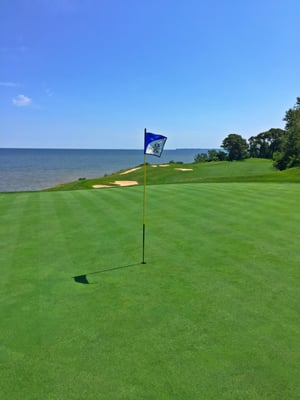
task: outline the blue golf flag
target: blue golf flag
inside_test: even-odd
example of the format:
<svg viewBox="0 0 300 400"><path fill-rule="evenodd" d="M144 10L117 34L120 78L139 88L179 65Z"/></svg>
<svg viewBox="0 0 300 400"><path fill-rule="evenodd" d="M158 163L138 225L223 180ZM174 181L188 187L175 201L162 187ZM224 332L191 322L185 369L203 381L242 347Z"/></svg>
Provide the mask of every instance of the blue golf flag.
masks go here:
<svg viewBox="0 0 300 400"><path fill-rule="evenodd" d="M145 135L144 154L153 155L159 157L160 157L163 151L164 146L167 139L165 136L148 132L146 132Z"/></svg>
<svg viewBox="0 0 300 400"><path fill-rule="evenodd" d="M152 155L160 157L163 151L164 147L167 137L162 135L156 134L149 132L148 133L145 127L144 134L144 184L143 207L143 231L142 254L142 264L145 264L145 238L146 216L146 173L147 169L146 164L146 155Z"/></svg>

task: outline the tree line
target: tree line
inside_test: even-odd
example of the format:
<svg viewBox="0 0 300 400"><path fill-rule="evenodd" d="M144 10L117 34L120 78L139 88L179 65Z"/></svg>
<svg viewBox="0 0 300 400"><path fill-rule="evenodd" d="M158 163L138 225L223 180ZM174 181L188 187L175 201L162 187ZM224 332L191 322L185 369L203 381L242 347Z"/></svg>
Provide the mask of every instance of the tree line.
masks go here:
<svg viewBox="0 0 300 400"><path fill-rule="evenodd" d="M300 165L300 97L297 97L297 101L293 108L287 110L283 119L286 122L285 129L276 128L272 128L255 136L251 136L248 140L244 139L241 135L232 133L227 136L223 141L220 147L225 150L209 150L208 153L198 154L194 157L194 162L226 161L243 160L247 158L260 158L273 159L273 164L277 169L282 170Z"/></svg>

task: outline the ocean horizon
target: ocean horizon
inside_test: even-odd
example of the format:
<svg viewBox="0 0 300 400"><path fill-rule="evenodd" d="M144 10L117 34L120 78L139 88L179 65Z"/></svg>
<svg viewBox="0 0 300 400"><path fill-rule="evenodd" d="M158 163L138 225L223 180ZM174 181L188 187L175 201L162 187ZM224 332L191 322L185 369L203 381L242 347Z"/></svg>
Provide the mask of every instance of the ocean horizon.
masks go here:
<svg viewBox="0 0 300 400"><path fill-rule="evenodd" d="M95 178L99 177L143 164L144 160L143 149L94 149L28 148L0 148L0 192L36 191L41 190L63 183L77 180L81 178ZM153 156L147 156L147 162L151 164L161 164L171 162L169 161L188 163L192 163L196 154L201 153L205 153L210 149L184 148L177 149L165 149L160 158Z"/></svg>

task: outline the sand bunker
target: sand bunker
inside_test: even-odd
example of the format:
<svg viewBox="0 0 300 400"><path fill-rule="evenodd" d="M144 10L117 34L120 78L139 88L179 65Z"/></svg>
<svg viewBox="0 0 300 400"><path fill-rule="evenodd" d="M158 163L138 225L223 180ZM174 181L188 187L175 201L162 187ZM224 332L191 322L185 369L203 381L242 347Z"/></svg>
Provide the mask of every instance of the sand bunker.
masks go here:
<svg viewBox="0 0 300 400"><path fill-rule="evenodd" d="M96 184L91 187L98 189L99 188L109 188L113 186L100 184Z"/></svg>
<svg viewBox="0 0 300 400"><path fill-rule="evenodd" d="M115 181L112 183L120 186L125 186L138 185L138 182L136 181L125 181L121 180L123 181Z"/></svg>
<svg viewBox="0 0 300 400"><path fill-rule="evenodd" d="M120 181L115 181L110 184L112 185L96 184L92 186L92 187L96 189L103 188L109 188L116 187L116 185L121 186L127 186L138 185L138 182L136 181L127 181L124 180Z"/></svg>
<svg viewBox="0 0 300 400"><path fill-rule="evenodd" d="M193 169L189 168L174 168L175 170L182 171L193 171Z"/></svg>
<svg viewBox="0 0 300 400"><path fill-rule="evenodd" d="M142 167L136 167L131 169L130 169L121 173L120 175L123 175L128 174L135 171L140 169Z"/></svg>

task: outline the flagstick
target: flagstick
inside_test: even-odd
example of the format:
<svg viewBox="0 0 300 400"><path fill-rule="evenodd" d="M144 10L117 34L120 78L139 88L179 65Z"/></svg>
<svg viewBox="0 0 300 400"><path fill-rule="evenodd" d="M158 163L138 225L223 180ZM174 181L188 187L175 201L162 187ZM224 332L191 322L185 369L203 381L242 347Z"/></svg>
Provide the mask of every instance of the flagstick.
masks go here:
<svg viewBox="0 0 300 400"><path fill-rule="evenodd" d="M144 182L143 205L143 233L142 256L142 264L146 264L145 259L145 241L146 219L146 172L147 168L146 163L146 154L154 155L160 157L162 153L167 137L160 135L155 134L148 132L148 134L145 127L144 132Z"/></svg>
<svg viewBox="0 0 300 400"><path fill-rule="evenodd" d="M142 252L142 264L146 264L145 259L145 235L146 217L146 155L144 152L144 182L143 201L143 233ZM144 133L146 139L146 129L145 127Z"/></svg>

